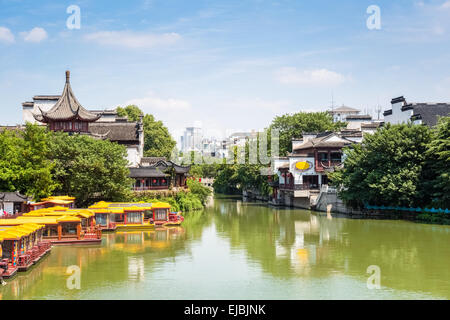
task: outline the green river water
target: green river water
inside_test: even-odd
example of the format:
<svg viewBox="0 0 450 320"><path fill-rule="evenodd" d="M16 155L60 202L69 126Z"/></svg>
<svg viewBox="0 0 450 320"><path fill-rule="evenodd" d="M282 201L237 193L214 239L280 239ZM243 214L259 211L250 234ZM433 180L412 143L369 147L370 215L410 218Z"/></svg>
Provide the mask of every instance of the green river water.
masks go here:
<svg viewBox="0 0 450 320"><path fill-rule="evenodd" d="M77 247L53 247L52 253L26 273L20 273L0 288L0 299L264 299L450 299L450 226L426 225L403 221L381 220L361 220L342 218L327 218L325 214L303 210L268 207L261 203L247 202L234 198L217 198L210 202L204 212L190 213L181 227L143 232L123 232L104 234L102 245ZM80 289L69 289L67 268L71 266L78 266L80 271ZM371 274L366 272L369 266L378 266L380 273L380 289L368 289L367 282Z"/></svg>

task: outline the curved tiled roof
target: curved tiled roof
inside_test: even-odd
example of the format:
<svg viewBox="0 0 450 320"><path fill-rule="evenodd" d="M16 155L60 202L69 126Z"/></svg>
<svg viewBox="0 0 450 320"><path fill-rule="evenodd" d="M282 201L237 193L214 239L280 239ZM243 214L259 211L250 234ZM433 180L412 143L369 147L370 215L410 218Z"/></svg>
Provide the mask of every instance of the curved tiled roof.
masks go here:
<svg viewBox="0 0 450 320"><path fill-rule="evenodd" d="M29 199L27 196L23 195L18 192L0 192L0 201L5 202L25 202L29 200Z"/></svg>
<svg viewBox="0 0 450 320"><path fill-rule="evenodd" d="M347 146L353 143L353 141L348 140L343 137L342 137L340 141L328 141L328 138L334 135L334 133L331 133L326 135L315 138L310 139L302 144L294 148L293 151L294 152L301 150L313 148L324 147L332 147L341 148L345 146Z"/></svg>
<svg viewBox="0 0 450 320"><path fill-rule="evenodd" d="M137 122L95 122L89 125L89 130L91 134L102 136L106 139L115 142L127 141L128 142L134 141L135 143L139 143L139 134L138 130L139 128Z"/></svg>
<svg viewBox="0 0 450 320"><path fill-rule="evenodd" d="M70 83L70 72L66 70L66 81L65 86L63 92L61 96L57 102L49 111L45 112L40 109L41 114L33 115L37 121L43 122L67 120L79 119L80 120L89 122L93 122L97 120L101 117L101 114L96 114L89 111L82 107L76 98L71 88Z"/></svg>
<svg viewBox="0 0 450 320"><path fill-rule="evenodd" d="M164 177L169 176L157 168L151 167L139 167L137 168L130 168L130 175L128 175L132 178L139 178L158 177Z"/></svg>

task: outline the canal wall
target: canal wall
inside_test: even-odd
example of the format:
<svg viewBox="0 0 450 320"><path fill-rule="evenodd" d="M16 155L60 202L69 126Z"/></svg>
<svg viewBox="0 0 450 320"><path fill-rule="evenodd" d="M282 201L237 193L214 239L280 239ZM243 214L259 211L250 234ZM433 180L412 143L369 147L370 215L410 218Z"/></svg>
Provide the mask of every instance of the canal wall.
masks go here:
<svg viewBox="0 0 450 320"><path fill-rule="evenodd" d="M245 198L253 200L265 201L269 201L269 196L263 195L257 190L251 189L247 190L243 190L242 195Z"/></svg>
<svg viewBox="0 0 450 320"><path fill-rule="evenodd" d="M343 201L340 199L335 191L322 191L317 199L316 205L312 207L318 211L327 212L328 206L331 206L331 212L336 213L355 215L363 215L364 212L352 208L345 205Z"/></svg>

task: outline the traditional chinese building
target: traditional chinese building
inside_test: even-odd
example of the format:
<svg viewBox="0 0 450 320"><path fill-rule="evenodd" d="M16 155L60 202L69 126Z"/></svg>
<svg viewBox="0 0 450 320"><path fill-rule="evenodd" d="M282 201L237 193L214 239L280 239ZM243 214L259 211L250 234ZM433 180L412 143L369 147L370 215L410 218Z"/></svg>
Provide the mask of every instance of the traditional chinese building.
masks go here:
<svg viewBox="0 0 450 320"><path fill-rule="evenodd" d="M328 185L328 173L333 171L337 167L341 166L343 161L342 148L349 146L355 142L345 137L338 133L329 132L319 133L304 133L302 139L293 139L292 144L292 152L286 157L275 159L275 174L278 175L278 183L273 185L274 189L273 198L275 203L306 208L310 208L311 202L315 200L319 194L321 187Z"/></svg>
<svg viewBox="0 0 450 320"><path fill-rule="evenodd" d="M88 110L82 106L73 93L70 82L70 72L66 70L66 82L61 96L50 95L34 96L32 102L26 102L22 104L24 122L38 123L47 125L50 130L67 132L70 134L86 134L98 139L105 139L123 145L127 148L127 158L130 167L135 167L139 166L143 154L144 142L144 135L142 119L138 122L130 122L125 118L118 117L116 110L108 110L102 111L96 110L92 111Z"/></svg>
<svg viewBox="0 0 450 320"><path fill-rule="evenodd" d="M38 121L47 124L50 130L57 131L84 133L89 133L89 124L98 120L101 116L101 115L90 112L84 108L78 101L72 91L70 84L70 71L66 71L66 83L62 95L53 107L48 111L42 111L39 107L40 113L34 114L34 118Z"/></svg>
<svg viewBox="0 0 450 320"><path fill-rule="evenodd" d="M383 112L385 123L396 124L411 122L415 124L423 124L432 127L437 124L439 117L450 116L450 103L408 103L405 98L402 96L391 100L391 108Z"/></svg>
<svg viewBox="0 0 450 320"><path fill-rule="evenodd" d="M169 187L182 188L186 187L186 181L190 170L190 166L181 166L171 161L168 161L164 158L154 157L146 157L141 159L141 165L136 168L130 168L130 177L135 180L133 187L135 191L156 190L160 190L169 189Z"/></svg>

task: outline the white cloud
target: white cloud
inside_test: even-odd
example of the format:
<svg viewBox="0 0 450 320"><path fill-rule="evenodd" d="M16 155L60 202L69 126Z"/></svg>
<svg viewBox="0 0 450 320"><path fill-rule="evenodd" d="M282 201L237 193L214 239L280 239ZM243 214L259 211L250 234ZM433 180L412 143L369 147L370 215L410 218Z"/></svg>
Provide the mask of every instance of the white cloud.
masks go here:
<svg viewBox="0 0 450 320"><path fill-rule="evenodd" d="M36 27L31 30L27 32L22 32L19 34L23 37L24 41L29 42L38 43L46 39L47 39L48 36L46 31L45 30L45 29L38 27Z"/></svg>
<svg viewBox="0 0 450 320"><path fill-rule="evenodd" d="M12 43L15 41L15 37L14 36L8 28L4 27L0 27L0 42L11 43Z"/></svg>
<svg viewBox="0 0 450 320"><path fill-rule="evenodd" d="M146 113L152 113L156 111L164 111L169 112L176 111L180 112L187 111L191 109L191 104L187 101L178 99L170 98L162 98L155 96L151 91L147 97L139 98L132 99L126 102L125 105L136 105L142 109Z"/></svg>
<svg viewBox="0 0 450 320"><path fill-rule="evenodd" d="M337 85L345 81L346 77L338 73L326 69L304 70L299 70L293 67L286 67L279 69L276 75L279 82L286 84L301 85L325 86L326 85Z"/></svg>
<svg viewBox="0 0 450 320"><path fill-rule="evenodd" d="M148 33L139 33L128 31L102 31L100 32L92 33L85 36L86 40L95 42L99 44L104 45L121 46L131 48L147 48L164 45L170 45L175 43L182 38L179 34L175 33L154 34Z"/></svg>

